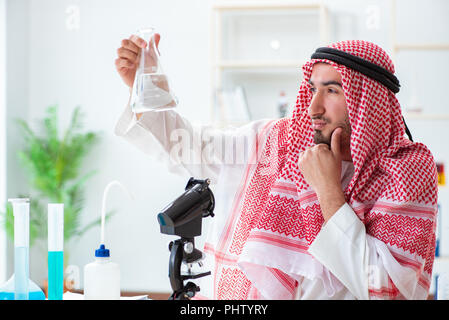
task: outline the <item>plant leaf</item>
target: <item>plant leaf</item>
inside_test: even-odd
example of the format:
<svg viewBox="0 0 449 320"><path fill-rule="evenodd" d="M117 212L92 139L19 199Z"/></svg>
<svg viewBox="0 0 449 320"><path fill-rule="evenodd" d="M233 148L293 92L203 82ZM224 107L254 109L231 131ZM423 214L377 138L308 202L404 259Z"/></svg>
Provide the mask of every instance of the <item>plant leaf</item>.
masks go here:
<svg viewBox="0 0 449 320"><path fill-rule="evenodd" d="M24 147L17 155L25 171L30 185L34 192L30 205L30 245L35 239L47 237L47 208L41 204L46 201L64 203L64 240L68 241L75 236L80 235L92 227L96 223L90 223L86 226L81 226L81 216L83 212L85 183L97 172L92 171L80 176L80 171L85 157L98 140L98 134L93 132L81 132L83 127L82 122L83 115L79 106L73 110L70 123L62 138L59 135L58 124L57 105L52 105L47 108L45 116L41 121L41 130L40 134L34 131L27 122L18 118L17 123L24 139ZM12 210L7 205L5 215L5 227L10 238L13 227Z"/></svg>

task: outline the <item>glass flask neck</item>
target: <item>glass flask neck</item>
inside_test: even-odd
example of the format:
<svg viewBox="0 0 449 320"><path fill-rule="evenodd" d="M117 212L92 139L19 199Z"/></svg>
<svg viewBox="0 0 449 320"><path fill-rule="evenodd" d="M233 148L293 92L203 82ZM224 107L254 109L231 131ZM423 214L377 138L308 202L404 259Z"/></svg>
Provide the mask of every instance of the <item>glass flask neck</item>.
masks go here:
<svg viewBox="0 0 449 320"><path fill-rule="evenodd" d="M153 27L144 27L146 28L139 29L138 32L139 36L144 39L144 40L148 42L155 34L155 28Z"/></svg>

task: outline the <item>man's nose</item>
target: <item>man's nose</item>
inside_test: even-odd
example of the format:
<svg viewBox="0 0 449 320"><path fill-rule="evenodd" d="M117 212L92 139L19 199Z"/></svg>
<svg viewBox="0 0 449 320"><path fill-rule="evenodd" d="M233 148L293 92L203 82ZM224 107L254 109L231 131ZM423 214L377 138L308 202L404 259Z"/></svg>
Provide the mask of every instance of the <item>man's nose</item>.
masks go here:
<svg viewBox="0 0 449 320"><path fill-rule="evenodd" d="M325 110L324 106L324 102L322 96L318 91L313 97L311 101L310 105L308 109L308 113L309 117L314 117L319 116L324 114Z"/></svg>

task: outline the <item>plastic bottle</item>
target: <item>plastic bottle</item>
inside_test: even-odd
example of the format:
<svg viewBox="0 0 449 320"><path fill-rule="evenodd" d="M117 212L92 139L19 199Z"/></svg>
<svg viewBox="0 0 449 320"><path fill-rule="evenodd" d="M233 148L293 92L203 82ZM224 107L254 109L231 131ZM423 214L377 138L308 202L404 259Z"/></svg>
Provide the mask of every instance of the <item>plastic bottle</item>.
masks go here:
<svg viewBox="0 0 449 320"><path fill-rule="evenodd" d="M101 244L99 249L95 250L95 261L86 265L84 268L84 300L116 300L120 299L120 272L119 265L110 260L110 253L108 249L106 249L104 244Z"/></svg>
<svg viewBox="0 0 449 320"><path fill-rule="evenodd" d="M281 90L280 95L278 101L278 107L279 117L282 118L286 117L286 116L288 109L288 103L285 92Z"/></svg>
<svg viewBox="0 0 449 320"><path fill-rule="evenodd" d="M84 268L84 300L111 300L120 299L120 272L119 265L110 260L110 250L105 248L104 234L106 202L108 193L110 189L113 185L119 185L133 200L133 197L123 185L117 181L111 181L106 187L103 194L101 224L101 237L100 248L95 251L95 261L86 265Z"/></svg>

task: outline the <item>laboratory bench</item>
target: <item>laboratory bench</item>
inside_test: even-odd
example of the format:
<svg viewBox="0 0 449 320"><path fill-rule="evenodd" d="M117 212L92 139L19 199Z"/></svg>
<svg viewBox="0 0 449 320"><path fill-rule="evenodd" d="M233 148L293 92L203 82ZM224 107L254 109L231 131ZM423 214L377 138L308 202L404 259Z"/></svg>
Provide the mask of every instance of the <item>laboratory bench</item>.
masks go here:
<svg viewBox="0 0 449 320"><path fill-rule="evenodd" d="M140 292L124 291L126 292L121 292L121 296L127 297L147 295L150 299L155 300L166 300L170 297L171 293L155 292L144 292L138 291ZM428 300L434 300L434 295L430 293L427 299ZM72 292L77 293L83 294L83 290L72 290Z"/></svg>
<svg viewBox="0 0 449 320"><path fill-rule="evenodd" d="M122 297L134 297L146 295L151 299L154 300L166 300L170 297L171 293L159 292L152 292L132 291L122 291L121 294ZM71 290L71 292L81 294L83 294L83 290Z"/></svg>

